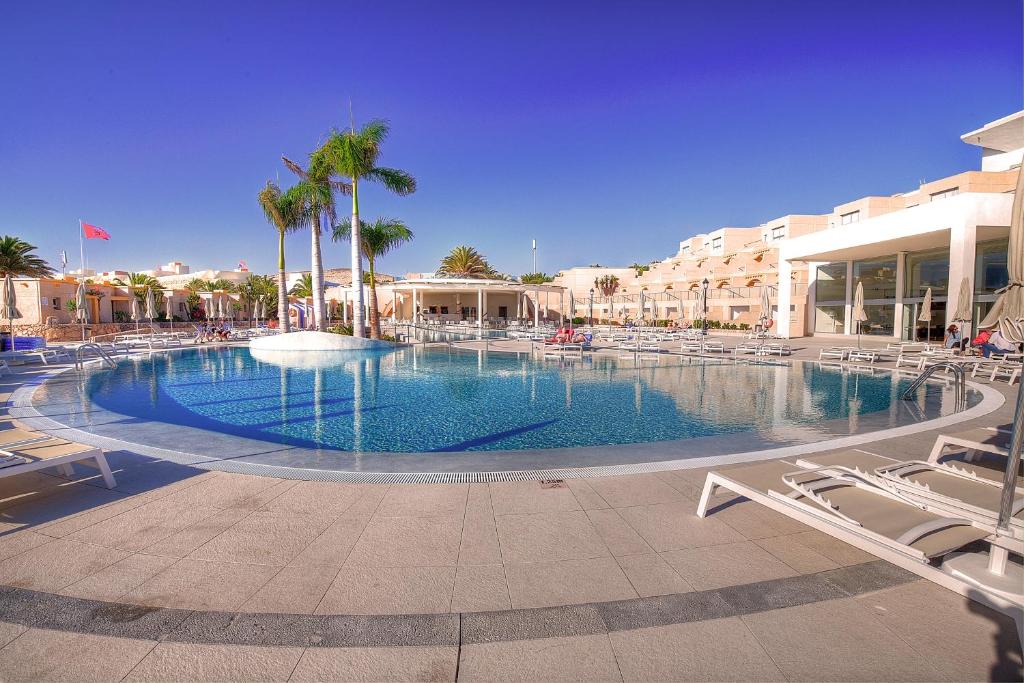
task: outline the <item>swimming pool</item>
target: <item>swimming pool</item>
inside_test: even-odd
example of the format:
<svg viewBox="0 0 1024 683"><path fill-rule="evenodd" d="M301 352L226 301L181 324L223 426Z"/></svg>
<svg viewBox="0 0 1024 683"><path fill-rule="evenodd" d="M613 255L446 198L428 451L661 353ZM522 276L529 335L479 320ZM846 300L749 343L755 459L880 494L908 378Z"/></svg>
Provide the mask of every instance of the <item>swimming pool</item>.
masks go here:
<svg viewBox="0 0 1024 683"><path fill-rule="evenodd" d="M404 348L391 352L330 352L254 355L247 348L198 348L123 360L112 370L96 369L82 376L70 372L42 385L31 398L35 409L56 421L87 433L220 459L230 458L265 464L340 470L431 471L522 469L558 464L575 467L663 460L782 447L907 425L953 413L954 392L942 383L925 384L912 402L898 399L910 381L887 372L854 374L812 363L739 362L664 356L650 359L594 355L572 361L550 361L508 352L436 351ZM968 391L968 405L976 404L981 396Z"/></svg>

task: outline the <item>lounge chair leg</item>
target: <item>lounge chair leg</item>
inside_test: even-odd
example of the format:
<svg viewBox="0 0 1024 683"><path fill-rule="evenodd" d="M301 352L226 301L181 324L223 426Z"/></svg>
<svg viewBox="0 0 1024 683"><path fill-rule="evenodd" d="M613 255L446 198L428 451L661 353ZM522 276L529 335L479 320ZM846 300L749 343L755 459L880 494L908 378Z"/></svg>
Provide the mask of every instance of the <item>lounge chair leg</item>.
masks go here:
<svg viewBox="0 0 1024 683"><path fill-rule="evenodd" d="M102 452L95 457L95 460L97 467L100 471L104 482L108 489L112 489L116 487L116 482L111 470Z"/></svg>
<svg viewBox="0 0 1024 683"><path fill-rule="evenodd" d="M990 555L988 568L990 572L999 576L1005 575L1008 558L1008 550L994 544L990 548Z"/></svg>
<svg viewBox="0 0 1024 683"><path fill-rule="evenodd" d="M70 463L66 463L58 466L57 469L60 474L66 477L74 477L74 469Z"/></svg>
<svg viewBox="0 0 1024 683"><path fill-rule="evenodd" d="M942 455L946 444L944 444L941 440L937 439L929 455L927 462L932 463L937 463Z"/></svg>
<svg viewBox="0 0 1024 683"><path fill-rule="evenodd" d="M706 480L698 506L697 511L697 516L703 518L706 516L707 508L711 497L717 488L717 483L712 479L713 475L709 474Z"/></svg>

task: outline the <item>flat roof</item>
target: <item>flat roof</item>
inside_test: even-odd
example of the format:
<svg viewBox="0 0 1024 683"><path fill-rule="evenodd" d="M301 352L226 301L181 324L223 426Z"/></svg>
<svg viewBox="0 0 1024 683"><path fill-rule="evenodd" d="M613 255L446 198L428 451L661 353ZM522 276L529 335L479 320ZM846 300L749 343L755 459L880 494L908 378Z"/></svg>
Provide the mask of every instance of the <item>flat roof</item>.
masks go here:
<svg viewBox="0 0 1024 683"><path fill-rule="evenodd" d="M1024 148L1024 110L1022 110L989 123L976 130L966 133L961 136L962 141L969 144L1005 152Z"/></svg>

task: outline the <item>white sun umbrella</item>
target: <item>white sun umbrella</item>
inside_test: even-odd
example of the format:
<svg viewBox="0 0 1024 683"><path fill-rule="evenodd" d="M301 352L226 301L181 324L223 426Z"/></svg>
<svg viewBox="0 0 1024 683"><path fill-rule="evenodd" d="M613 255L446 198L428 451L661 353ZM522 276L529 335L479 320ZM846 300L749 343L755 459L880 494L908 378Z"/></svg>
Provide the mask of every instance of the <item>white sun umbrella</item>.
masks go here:
<svg viewBox="0 0 1024 683"><path fill-rule="evenodd" d="M226 314L225 297L221 297L218 301L218 317L222 319L227 318Z"/></svg>
<svg viewBox="0 0 1024 683"><path fill-rule="evenodd" d="M130 319L136 322L136 330L139 331L139 322L142 317L142 311L137 297L135 297L133 292L131 298Z"/></svg>
<svg viewBox="0 0 1024 683"><path fill-rule="evenodd" d="M86 338L85 326L88 321L88 315L86 303L86 286L84 281L79 283L76 293L75 308L75 318L81 323L82 337L83 342Z"/></svg>
<svg viewBox="0 0 1024 683"><path fill-rule="evenodd" d="M917 320L926 323L926 341L930 344L930 333L932 314L932 289L929 287L926 291L924 299L921 306L921 310Z"/></svg>
<svg viewBox="0 0 1024 683"><path fill-rule="evenodd" d="M168 321L173 321L173 301L172 303L173 294L168 294L165 298L165 304L166 308L165 313Z"/></svg>
<svg viewBox="0 0 1024 683"><path fill-rule="evenodd" d="M1007 265L1008 273L1008 285L998 292L999 296L987 316L979 324L980 328L997 328L1003 337L1016 344L1024 343L1024 171L1018 175L1011 215ZM998 528L1008 530L1012 516L1012 507L1015 501L1016 484L1024 436L1024 389L1019 387L1005 473ZM1004 551L1002 558L1004 568L1006 555Z"/></svg>
<svg viewBox="0 0 1024 683"><path fill-rule="evenodd" d="M156 305L155 296L152 288L147 288L145 303L145 309L146 317L150 319L151 325L158 314Z"/></svg>
<svg viewBox="0 0 1024 683"><path fill-rule="evenodd" d="M569 318L568 327L571 329L573 325L573 320L575 317L575 301L573 292L570 288L569 295Z"/></svg>
<svg viewBox="0 0 1024 683"><path fill-rule="evenodd" d="M644 322L645 318L646 308L646 298L645 291L641 290L639 294L639 312L638 317L642 326Z"/></svg>
<svg viewBox="0 0 1024 683"><path fill-rule="evenodd" d="M858 348L860 348L861 325L868 319L864 309L864 298L863 283L859 281L856 288L852 312L852 321L856 323L857 329Z"/></svg>
<svg viewBox="0 0 1024 683"><path fill-rule="evenodd" d="M9 272L4 279L4 290L2 304L3 312L3 317L9 320L10 324L10 336L11 350L14 350L14 335L13 320L18 319L22 317L16 306L16 294L14 288L13 280Z"/></svg>
<svg viewBox="0 0 1024 683"><path fill-rule="evenodd" d="M702 287L698 289L698 293L695 314L699 314L701 316L702 324L702 329L706 329L707 321L706 322L707 312L707 292L706 288Z"/></svg>
<svg viewBox="0 0 1024 683"><path fill-rule="evenodd" d="M961 322L963 331L961 336L965 335L969 339L971 335L971 324L973 319L971 282L968 277L963 277L961 281L958 293L957 303L952 320Z"/></svg>
<svg viewBox="0 0 1024 683"><path fill-rule="evenodd" d="M769 288L767 284L762 284L761 289L760 306L761 310L760 319L763 331L767 332L769 328L769 323L772 319L772 313Z"/></svg>

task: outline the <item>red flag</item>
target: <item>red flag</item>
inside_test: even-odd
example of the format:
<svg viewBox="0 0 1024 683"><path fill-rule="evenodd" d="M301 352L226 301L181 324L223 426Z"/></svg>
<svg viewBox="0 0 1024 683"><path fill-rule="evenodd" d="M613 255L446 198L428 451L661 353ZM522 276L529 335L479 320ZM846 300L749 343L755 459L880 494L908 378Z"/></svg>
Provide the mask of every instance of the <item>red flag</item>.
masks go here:
<svg viewBox="0 0 1024 683"><path fill-rule="evenodd" d="M97 239L110 240L110 236L104 229L87 223L82 223L82 227L84 232L84 237L87 239Z"/></svg>

